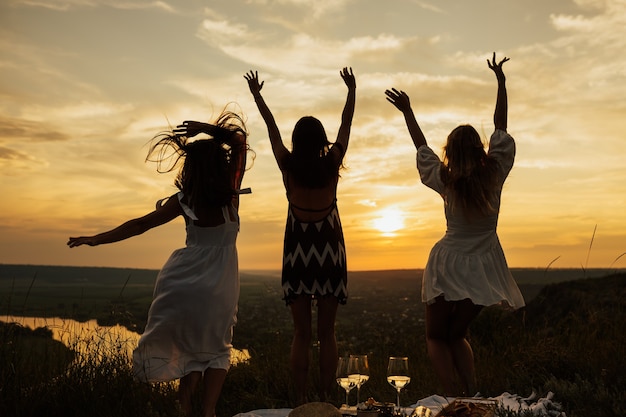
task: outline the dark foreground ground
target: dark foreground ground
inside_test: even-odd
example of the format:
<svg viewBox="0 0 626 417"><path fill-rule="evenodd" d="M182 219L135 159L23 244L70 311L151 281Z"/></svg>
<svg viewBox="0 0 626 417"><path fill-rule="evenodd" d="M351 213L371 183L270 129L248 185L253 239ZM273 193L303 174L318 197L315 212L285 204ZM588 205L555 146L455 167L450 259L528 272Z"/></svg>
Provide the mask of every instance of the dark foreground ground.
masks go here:
<svg viewBox="0 0 626 417"><path fill-rule="evenodd" d="M623 328L626 317L626 274L607 271L590 279L596 271L556 270L513 270L528 303L525 309L513 313L494 308L485 309L472 325L471 331L481 394L492 397L507 392L528 396L533 391L544 397L551 390L569 417L626 415L626 338ZM0 416L65 415L176 415L175 387L168 385L147 387L133 382L127 362L108 351L104 356L111 360L104 369L89 359L76 362L64 347L52 342L45 330L31 332L2 326L0 333ZM387 357L394 355L409 356L412 381L401 396L402 403L407 405L439 391L425 351L423 307L419 301L419 271L401 270L350 273L350 301L340 309L336 327L340 354L365 353L370 357L371 379L361 390L361 398L373 397L380 401L395 401L395 393L385 380ZM97 318L102 324L121 323L131 328L142 329L150 300L156 271L97 268L65 269L61 267L11 266L0 265L0 312L28 316L64 316L75 319ZM291 407L293 398L288 362L292 320L281 299L278 273L248 271L243 273L239 319L234 338L234 347L249 349L253 359L230 369L217 414L224 417L259 408ZM315 399L317 373L311 372L311 399ZM333 403L341 404L344 394L338 389ZM317 362L316 346L312 350L313 369Z"/></svg>

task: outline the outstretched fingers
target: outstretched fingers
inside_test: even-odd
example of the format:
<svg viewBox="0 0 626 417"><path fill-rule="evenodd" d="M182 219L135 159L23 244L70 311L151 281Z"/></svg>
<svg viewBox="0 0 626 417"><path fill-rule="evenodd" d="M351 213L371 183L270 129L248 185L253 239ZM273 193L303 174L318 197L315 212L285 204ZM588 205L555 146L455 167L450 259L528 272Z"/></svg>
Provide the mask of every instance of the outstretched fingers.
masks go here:
<svg viewBox="0 0 626 417"><path fill-rule="evenodd" d="M410 108L410 101L408 96L405 92L401 90L397 90L396 88L392 88L389 90L385 90L386 100L393 104L397 108L402 111L406 110Z"/></svg>
<svg viewBox="0 0 626 417"><path fill-rule="evenodd" d="M265 81L263 81L259 83L258 72L259 71L254 71L250 70L248 73L244 74L244 78L247 80L250 90L253 94L259 93L263 86L264 82Z"/></svg>
<svg viewBox="0 0 626 417"><path fill-rule="evenodd" d="M352 67L345 67L340 71L340 75L344 81L346 85L350 88L356 88L356 82L355 77L353 73Z"/></svg>
<svg viewBox="0 0 626 417"><path fill-rule="evenodd" d="M185 121L180 124L174 129L173 128L173 133L178 136L186 136L188 132L190 121Z"/></svg>
<svg viewBox="0 0 626 417"><path fill-rule="evenodd" d="M254 79L257 79L258 81L258 71L254 71L250 70L250 71L244 74L244 78L248 81L250 81Z"/></svg>
<svg viewBox="0 0 626 417"><path fill-rule="evenodd" d="M510 58L506 57L505 57L499 61L496 61L496 54L494 51L492 57L491 62L488 58L487 61L488 65L490 69L496 71L496 69L502 69L502 65L506 62L510 60Z"/></svg>

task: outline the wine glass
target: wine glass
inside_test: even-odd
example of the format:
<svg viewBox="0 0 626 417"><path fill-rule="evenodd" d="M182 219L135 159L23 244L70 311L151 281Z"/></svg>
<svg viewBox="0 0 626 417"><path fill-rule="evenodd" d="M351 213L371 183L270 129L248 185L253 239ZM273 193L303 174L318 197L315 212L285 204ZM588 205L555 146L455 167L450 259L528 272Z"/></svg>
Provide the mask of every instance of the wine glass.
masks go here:
<svg viewBox="0 0 626 417"><path fill-rule="evenodd" d="M346 392L346 407L349 407L349 392L357 385L358 381L358 375L350 375L349 371L349 367L350 357L339 357L336 374L336 380L339 386L343 388Z"/></svg>
<svg viewBox="0 0 626 417"><path fill-rule="evenodd" d="M359 403L360 391L361 386L369 380L370 376L369 366L368 361L367 355L350 355L349 366L349 375L358 377L357 388L357 407Z"/></svg>
<svg viewBox="0 0 626 417"><path fill-rule="evenodd" d="M400 400L399 396L400 392L410 381L410 377L408 374L408 357L390 357L387 370L387 382L397 390L397 408L400 409Z"/></svg>

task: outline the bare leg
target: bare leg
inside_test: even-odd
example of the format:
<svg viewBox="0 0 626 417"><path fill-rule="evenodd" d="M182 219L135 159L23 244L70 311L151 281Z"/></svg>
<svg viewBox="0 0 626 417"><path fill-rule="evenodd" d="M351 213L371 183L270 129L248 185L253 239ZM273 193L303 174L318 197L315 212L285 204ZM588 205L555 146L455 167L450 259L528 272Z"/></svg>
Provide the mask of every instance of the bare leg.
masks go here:
<svg viewBox="0 0 626 417"><path fill-rule="evenodd" d="M426 331L427 351L433 365L434 370L444 390L443 394L447 396L455 395L454 372L454 362L452 352L448 342L448 318L452 310L452 304L446 301L441 296L436 298L434 303L426 305Z"/></svg>
<svg viewBox="0 0 626 417"><path fill-rule="evenodd" d="M320 373L320 382L319 393L320 401L326 401L329 397L335 382L335 373L338 361L338 354L335 331L335 321L338 304L338 299L333 296L325 296L317 299L318 311L317 333L320 346L320 355L319 359Z"/></svg>
<svg viewBox="0 0 626 417"><path fill-rule="evenodd" d="M294 335L291 348L290 361L296 392L296 405L300 405L307 402L306 390L310 357L311 335L311 299L307 296L299 296L290 304L294 326Z"/></svg>
<svg viewBox="0 0 626 417"><path fill-rule="evenodd" d="M191 372L180 379L179 390L178 394L181 407L186 416L190 416L192 412L192 399L193 395L197 388L202 376L201 372Z"/></svg>
<svg viewBox="0 0 626 417"><path fill-rule="evenodd" d="M464 395L471 396L477 394L473 351L467 337L468 330L470 324L482 310L482 306L473 304L469 298L461 301L455 302L455 307L450 322L450 345L455 367L463 383Z"/></svg>
<svg viewBox="0 0 626 417"><path fill-rule="evenodd" d="M209 368L204 372L203 381L204 385L203 400L203 417L215 417L215 411L218 399L219 399L224 382L227 374L227 370L216 368Z"/></svg>
<svg viewBox="0 0 626 417"><path fill-rule="evenodd" d="M455 373L460 376L463 386L463 395L474 395L476 391L475 373L473 352L466 337L469 326L472 321L481 311L482 307L473 304L469 299L458 301L447 301L441 296L436 299L434 303L426 306L426 327L428 352L436 373L444 388L444 394L454 396L459 394L455 388L454 379Z"/></svg>

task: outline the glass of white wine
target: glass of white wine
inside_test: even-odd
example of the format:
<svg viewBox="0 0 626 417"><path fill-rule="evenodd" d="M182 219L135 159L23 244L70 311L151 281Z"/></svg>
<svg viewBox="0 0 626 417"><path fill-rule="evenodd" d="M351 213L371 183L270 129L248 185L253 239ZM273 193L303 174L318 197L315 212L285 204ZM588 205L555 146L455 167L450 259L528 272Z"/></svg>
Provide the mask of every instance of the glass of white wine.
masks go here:
<svg viewBox="0 0 626 417"><path fill-rule="evenodd" d="M367 355L350 355L349 364L349 374L354 377L358 380L357 385L357 406L359 405L360 399L360 390L361 386L367 382L370 377L370 373Z"/></svg>
<svg viewBox="0 0 626 417"><path fill-rule="evenodd" d="M390 357L387 370L387 382L397 390L397 408L400 409L400 391L410 383L410 377L408 371L408 357Z"/></svg>
<svg viewBox="0 0 626 417"><path fill-rule="evenodd" d="M352 374L351 376L349 367L350 359L349 357L339 357L336 374L336 380L339 386L343 388L346 392L346 407L349 408L349 393L353 388L357 386L358 380L358 376Z"/></svg>

